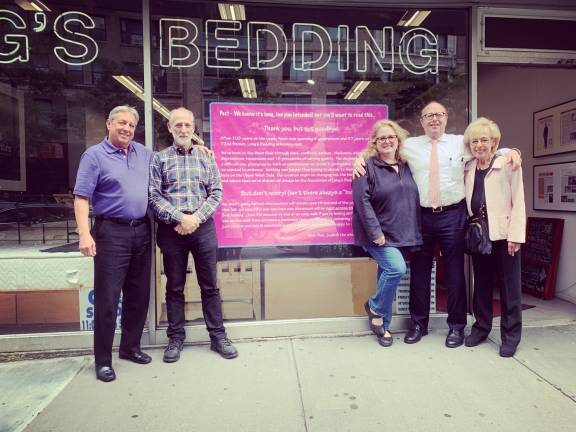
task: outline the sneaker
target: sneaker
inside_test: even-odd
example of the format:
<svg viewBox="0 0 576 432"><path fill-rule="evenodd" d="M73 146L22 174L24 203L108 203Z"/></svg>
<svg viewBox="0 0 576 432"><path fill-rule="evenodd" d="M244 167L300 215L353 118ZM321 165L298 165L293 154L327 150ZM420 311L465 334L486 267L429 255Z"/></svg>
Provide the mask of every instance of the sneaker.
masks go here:
<svg viewBox="0 0 576 432"><path fill-rule="evenodd" d="M220 354L223 358L230 359L234 358L238 356L238 352L231 342L228 338L224 338L220 339L215 339L211 340L210 349Z"/></svg>
<svg viewBox="0 0 576 432"><path fill-rule="evenodd" d="M180 357L180 353L183 348L183 340L177 339L170 339L170 340L164 352L163 361L169 363L178 361Z"/></svg>

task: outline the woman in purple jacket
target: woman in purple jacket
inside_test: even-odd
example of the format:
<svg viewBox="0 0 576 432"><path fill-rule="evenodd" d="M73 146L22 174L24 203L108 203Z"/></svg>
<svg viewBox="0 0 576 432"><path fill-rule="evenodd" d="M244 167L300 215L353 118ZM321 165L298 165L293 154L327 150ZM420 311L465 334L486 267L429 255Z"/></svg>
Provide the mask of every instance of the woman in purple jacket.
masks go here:
<svg viewBox="0 0 576 432"><path fill-rule="evenodd" d="M405 256L409 249L422 244L419 198L418 190L408 166L400 159L400 149L408 133L395 122L390 120L382 120L375 123L363 156L366 161L367 175L354 179L352 184L354 205L352 222L356 244L363 247L378 263L379 271L376 292L365 304L371 330L377 337L380 345L387 347L393 344L393 337L389 330L392 314L392 306L398 284L406 272Z"/></svg>

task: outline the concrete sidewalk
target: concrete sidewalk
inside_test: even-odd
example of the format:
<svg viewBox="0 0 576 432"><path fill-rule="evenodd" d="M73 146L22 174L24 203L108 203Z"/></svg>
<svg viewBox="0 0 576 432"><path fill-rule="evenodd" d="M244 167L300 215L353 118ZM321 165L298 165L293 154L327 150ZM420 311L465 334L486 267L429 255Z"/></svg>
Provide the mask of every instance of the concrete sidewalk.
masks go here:
<svg viewBox="0 0 576 432"><path fill-rule="evenodd" d="M445 330L434 330L418 344L408 345L402 342L403 334L397 333L393 347L381 348L372 336L297 338L236 343L241 355L235 360L223 360L206 345L186 346L179 363L169 364L162 363L162 349L147 350L153 357L152 364L143 366L115 359L116 381L108 384L95 381L92 357L19 362L0 365L0 431L48 432L129 431L259 431L268 432L393 430L414 431L574 431L576 422L576 325L525 328L523 340L515 358L505 359L498 356L497 329L489 342L474 348L444 348ZM13 390L4 392L5 383ZM27 384L15 386L14 380Z"/></svg>

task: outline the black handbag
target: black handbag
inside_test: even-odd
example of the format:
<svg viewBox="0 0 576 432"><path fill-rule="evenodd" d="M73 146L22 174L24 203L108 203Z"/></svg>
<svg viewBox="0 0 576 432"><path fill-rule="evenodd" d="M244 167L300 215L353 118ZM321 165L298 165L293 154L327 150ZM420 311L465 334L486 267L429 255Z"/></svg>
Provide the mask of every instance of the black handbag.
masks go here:
<svg viewBox="0 0 576 432"><path fill-rule="evenodd" d="M489 236L489 232L485 199L485 189L482 187L482 196L481 198L482 204L479 211L479 214L468 217L465 227L465 252L471 255L476 254L489 255L492 251L492 244ZM488 168L490 171L494 160L493 158Z"/></svg>
<svg viewBox="0 0 576 432"><path fill-rule="evenodd" d="M492 251L492 244L489 238L489 233L485 207L483 202L479 215L473 215L467 219L465 229L465 252L470 255L475 254L489 255Z"/></svg>

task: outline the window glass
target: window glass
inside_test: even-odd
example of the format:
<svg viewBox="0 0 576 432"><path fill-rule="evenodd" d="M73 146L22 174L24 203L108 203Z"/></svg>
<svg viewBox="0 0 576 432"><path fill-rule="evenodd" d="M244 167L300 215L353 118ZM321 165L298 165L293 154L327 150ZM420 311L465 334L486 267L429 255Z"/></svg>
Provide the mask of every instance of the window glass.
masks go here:
<svg viewBox="0 0 576 432"><path fill-rule="evenodd" d="M142 114L136 133L136 141L144 142L143 104L137 95L113 77L130 76L142 86L143 76L142 25L141 2L119 2L117 7L108 2L87 0L82 2L49 1L50 12L40 13L24 10L14 2L2 2L2 18L0 22L0 50L3 54L0 70L0 275L0 295L2 314L0 321L0 333L17 333L86 330L91 328L93 309L91 289L93 281L92 259L84 257L78 252L78 235L74 217L72 192L81 155L89 147L101 142L107 133L105 124L108 113L114 106L125 104L133 106ZM6 46L5 35L11 35L17 45ZM12 51L11 58L5 56Z"/></svg>
<svg viewBox="0 0 576 432"><path fill-rule="evenodd" d="M244 5L245 18L234 21L229 13L222 16L217 3L205 1L150 1L152 23L165 26L156 32L165 36L151 50L154 99L167 108L183 106L194 112L197 132L215 152L223 180L224 200L215 219L220 225L218 274L226 319L243 320L347 316L364 314L362 303L375 284L376 268L359 247L352 246L349 235L344 242L332 230L332 224L350 224L350 199L317 200L315 211L309 211L315 200L309 198L289 198L287 194L330 193L336 181L342 181L341 195L349 194L352 157L366 144L367 117L384 114L402 124L413 135L421 135L419 114L422 102L437 99L447 106L450 116L447 131L462 133L468 121L468 20L467 10L435 9L418 28L397 25L406 11L402 8L333 6L329 1L320 6L281 4L277 2ZM187 284L187 320L202 320L194 274L190 274ZM155 149L162 149L172 144L161 112L154 112ZM165 324L164 278L160 267L156 312L161 326ZM334 133L331 116L350 116ZM328 155L326 142L342 142ZM369 83L361 91L354 91L363 81ZM330 165L312 157L326 157ZM343 205L334 210L323 205ZM279 231L270 237L270 226ZM260 205L257 213L247 207ZM256 196L269 196L265 203Z"/></svg>

